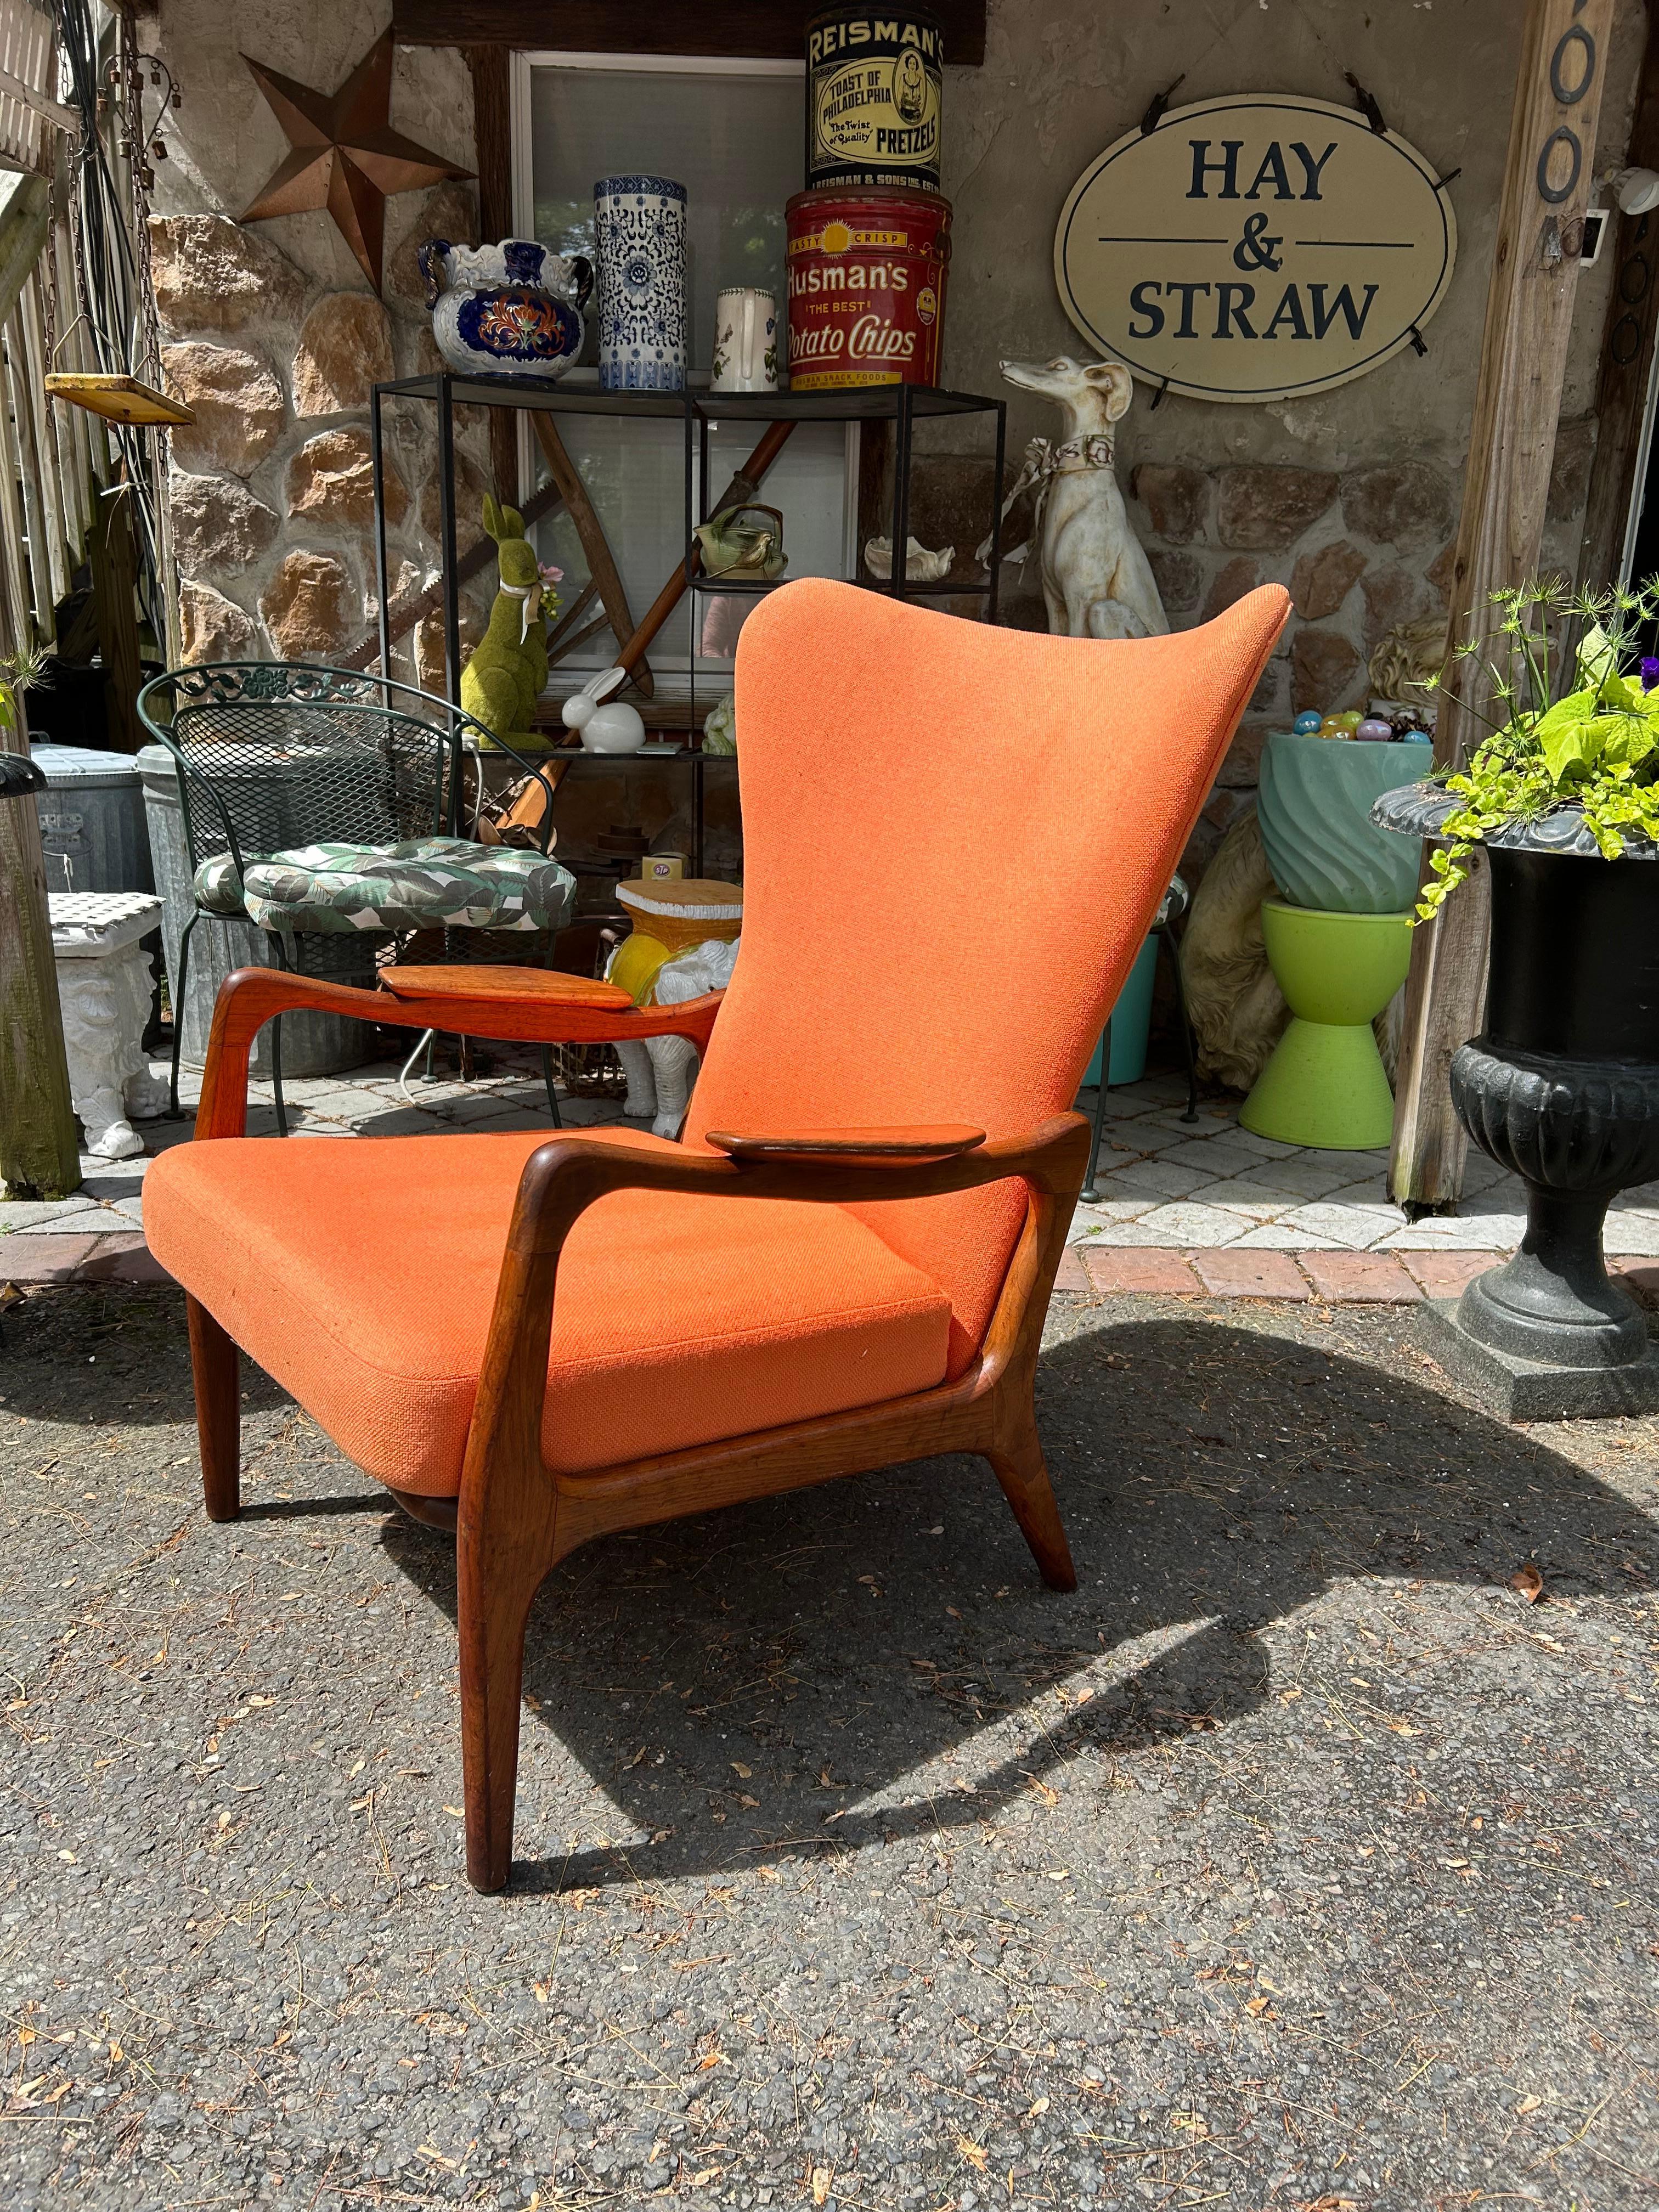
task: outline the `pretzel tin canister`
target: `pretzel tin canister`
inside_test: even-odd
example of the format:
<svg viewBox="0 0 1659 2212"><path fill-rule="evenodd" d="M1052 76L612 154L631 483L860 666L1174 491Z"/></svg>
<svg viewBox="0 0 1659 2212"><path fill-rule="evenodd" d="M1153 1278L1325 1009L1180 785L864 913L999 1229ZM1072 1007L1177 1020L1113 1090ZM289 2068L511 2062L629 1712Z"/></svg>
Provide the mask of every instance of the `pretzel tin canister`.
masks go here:
<svg viewBox="0 0 1659 2212"><path fill-rule="evenodd" d="M927 386L938 384L951 206L937 193L897 190L850 191L825 188L797 195L787 203L787 325L791 389L799 392L907 382Z"/></svg>
<svg viewBox="0 0 1659 2212"><path fill-rule="evenodd" d="M878 9L849 4L816 16L807 26L806 182L809 190L828 185L940 190L940 122L944 34L937 18L916 9Z"/></svg>

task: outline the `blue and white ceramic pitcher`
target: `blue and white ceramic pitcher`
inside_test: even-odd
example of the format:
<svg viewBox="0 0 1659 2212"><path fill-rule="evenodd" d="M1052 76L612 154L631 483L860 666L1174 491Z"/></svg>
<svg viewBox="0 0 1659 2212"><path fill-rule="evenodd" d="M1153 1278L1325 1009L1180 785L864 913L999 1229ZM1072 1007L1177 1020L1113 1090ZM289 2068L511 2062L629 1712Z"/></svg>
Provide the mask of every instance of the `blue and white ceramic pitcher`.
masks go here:
<svg viewBox="0 0 1659 2212"><path fill-rule="evenodd" d="M686 188L676 181L652 175L626 173L601 179L595 186L595 236L599 266L599 380L602 389L680 392L684 388L688 352L686 290Z"/></svg>
<svg viewBox="0 0 1659 2212"><path fill-rule="evenodd" d="M563 257L533 241L512 240L474 250L432 237L421 246L417 255L439 352L452 368L465 374L559 376L580 356L584 334L582 313L592 290L592 266L584 257Z"/></svg>

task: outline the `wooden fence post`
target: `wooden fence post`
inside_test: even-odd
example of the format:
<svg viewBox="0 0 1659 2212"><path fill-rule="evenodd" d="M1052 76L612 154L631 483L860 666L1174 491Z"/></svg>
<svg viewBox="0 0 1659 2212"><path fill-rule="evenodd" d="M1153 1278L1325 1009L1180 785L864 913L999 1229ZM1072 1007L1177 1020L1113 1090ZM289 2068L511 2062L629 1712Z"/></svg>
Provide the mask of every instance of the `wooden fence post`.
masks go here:
<svg viewBox="0 0 1659 2212"><path fill-rule="evenodd" d="M1603 590L1616 580L1621 566L1653 361L1659 288L1659 212L1616 217L1616 234L1601 250L1613 262L1614 276L1609 296L1595 404L1596 436L1578 564L1578 585L1587 590ZM1636 111L1626 161L1631 167L1659 167L1659 7L1651 7Z"/></svg>
<svg viewBox="0 0 1659 2212"><path fill-rule="evenodd" d="M1591 189L1598 118L1607 63L1613 0L1528 0L1450 593L1450 633L1455 644L1491 635L1491 592L1527 580L1538 563L1576 290L1583 220ZM1412 1215L1450 1207L1461 1192L1468 1141L1451 1107L1449 1071L1452 1052L1481 1027L1486 986L1490 891L1481 866L1436 921L1416 932L1399 1059L1389 1192ZM1457 665L1442 702L1435 745L1437 762L1461 763L1480 742L1487 699L1485 653Z"/></svg>
<svg viewBox="0 0 1659 2212"><path fill-rule="evenodd" d="M100 489L96 517L87 543L100 653L104 669L107 728L112 744L117 750L134 755L146 741L135 702L143 681L135 595L137 558L132 538L130 485L123 481Z"/></svg>
<svg viewBox="0 0 1659 2212"><path fill-rule="evenodd" d="M36 805L31 794L0 799L0 1184L15 1198L51 1200L68 1196L82 1181L48 915L43 854ZM0 729L0 750L27 755L27 744L21 728Z"/></svg>

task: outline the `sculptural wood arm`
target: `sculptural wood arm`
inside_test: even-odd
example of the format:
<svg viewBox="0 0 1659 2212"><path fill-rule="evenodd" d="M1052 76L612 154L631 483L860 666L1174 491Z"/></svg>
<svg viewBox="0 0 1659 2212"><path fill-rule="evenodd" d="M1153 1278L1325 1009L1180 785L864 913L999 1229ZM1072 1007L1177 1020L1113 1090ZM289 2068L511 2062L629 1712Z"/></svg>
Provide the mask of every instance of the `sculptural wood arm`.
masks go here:
<svg viewBox="0 0 1659 2212"><path fill-rule="evenodd" d="M496 1292L461 1483L459 1521L463 1541L483 1542L487 1496L493 1486L509 1494L499 1498L507 1522L520 1528L554 1511L550 1485L543 1484L540 1437L559 1258L570 1229L590 1205L615 1190L638 1188L720 1198L786 1200L842 1205L934 1197L1018 1177L1032 1194L1043 1247L1046 1296L1086 1168L1091 1128L1084 1115L1066 1112L1021 1137L998 1139L953 1155L908 1162L887 1158L763 1157L742 1163L720 1155L665 1148L659 1152L586 1137L553 1136L531 1156L522 1173Z"/></svg>
<svg viewBox="0 0 1659 2212"><path fill-rule="evenodd" d="M495 995L412 997L342 985L276 969L248 967L227 977L216 1000L195 1133L198 1139L245 1135L249 1062L253 1040L267 1021L285 1012L317 1011L374 1024L531 1042L606 1042L670 1035L685 1036L704 1053L724 994L716 991L676 1006L624 1012L538 996L520 1000Z"/></svg>
<svg viewBox="0 0 1659 2212"><path fill-rule="evenodd" d="M822 1164L884 1162L899 1164L957 1156L984 1145L986 1131L963 1123L804 1130L796 1132L707 1131L705 1141L741 1165L769 1161L794 1159Z"/></svg>

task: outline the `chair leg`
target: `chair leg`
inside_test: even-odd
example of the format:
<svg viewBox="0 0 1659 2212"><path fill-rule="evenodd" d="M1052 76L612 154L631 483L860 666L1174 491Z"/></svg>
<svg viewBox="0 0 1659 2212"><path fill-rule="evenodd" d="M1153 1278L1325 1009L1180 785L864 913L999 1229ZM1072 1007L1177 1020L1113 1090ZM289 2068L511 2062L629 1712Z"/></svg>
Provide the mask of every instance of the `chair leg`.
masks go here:
<svg viewBox="0 0 1659 2212"><path fill-rule="evenodd" d="M1087 1174L1079 1195L1085 1201L1097 1202L1098 1196L1096 1181L1098 1156L1102 1143L1108 1098L1111 1042L1111 1020L1109 1017L1102 1034L1099 1048L1101 1066Z"/></svg>
<svg viewBox="0 0 1659 2212"><path fill-rule="evenodd" d="M1166 925L1159 928L1158 934L1169 956L1174 978L1178 1026L1188 1081L1188 1106L1181 1119L1186 1123L1198 1122L1194 1039L1187 1006L1179 945L1171 928Z"/></svg>
<svg viewBox="0 0 1659 2212"><path fill-rule="evenodd" d="M1077 1586L1076 1571L1033 1419L1029 1430L1012 1443L985 1453L1032 1553L1045 1583L1057 1590L1072 1592Z"/></svg>
<svg viewBox="0 0 1659 2212"><path fill-rule="evenodd" d="M234 1521L240 1511L240 1362L238 1347L204 1307L187 1296L186 1309L205 1506L209 1518L216 1522Z"/></svg>
<svg viewBox="0 0 1659 2212"><path fill-rule="evenodd" d="M459 1661L467 1877L476 1890L489 1894L505 1887L511 1867L518 1766L524 1647L530 1607L546 1569L533 1571L505 1553L503 1547L468 1543L464 1531L458 1545ZM477 1563L478 1553L493 1547L495 1571L488 1577Z"/></svg>
<svg viewBox="0 0 1659 2212"><path fill-rule="evenodd" d="M179 1087L184 1007L186 992L191 937L200 915L199 908L193 908L183 927L179 945L177 998L172 1007L173 1026L169 1086L169 1117L174 1119L179 1116Z"/></svg>
<svg viewBox="0 0 1659 2212"><path fill-rule="evenodd" d="M274 1013L270 1024L270 1088L276 1103L276 1133L280 1138L288 1135L288 1107L283 1097L283 1017ZM276 930L268 930L265 936L276 957L276 964L286 975L289 970L288 950Z"/></svg>
<svg viewBox="0 0 1659 2212"><path fill-rule="evenodd" d="M283 1085L281 1048L282 1015L276 1015L270 1024L271 1069L276 1121L278 1135L286 1139L289 1133Z"/></svg>
<svg viewBox="0 0 1659 2212"><path fill-rule="evenodd" d="M544 1044L541 1048L541 1064L552 1125L556 1128L562 1128L562 1115L557 1096L553 1064L551 1047Z"/></svg>

